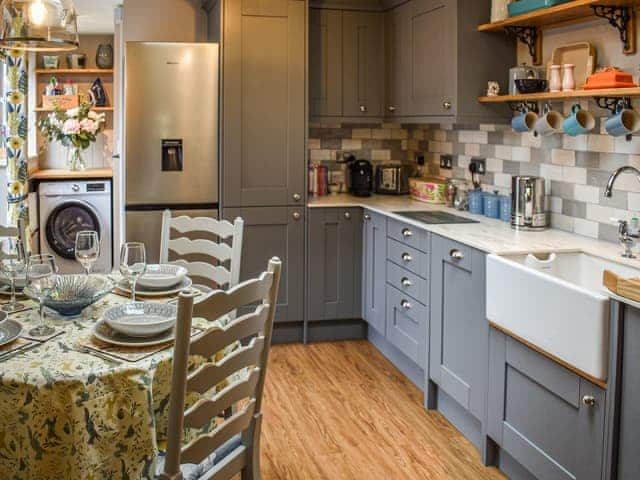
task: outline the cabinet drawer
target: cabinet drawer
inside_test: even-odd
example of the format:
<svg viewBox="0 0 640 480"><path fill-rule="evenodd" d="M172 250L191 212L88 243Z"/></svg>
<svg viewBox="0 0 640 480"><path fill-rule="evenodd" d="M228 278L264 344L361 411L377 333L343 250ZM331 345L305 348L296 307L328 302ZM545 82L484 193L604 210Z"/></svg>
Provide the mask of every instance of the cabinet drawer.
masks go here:
<svg viewBox="0 0 640 480"><path fill-rule="evenodd" d="M403 222L390 218L389 217L387 228L388 236L402 243L427 253L430 251L429 238L429 233L421 229Z"/></svg>
<svg viewBox="0 0 640 480"><path fill-rule="evenodd" d="M386 338L409 358L421 367L425 369L426 329L428 313L426 307L391 286L387 285L387 309Z"/></svg>
<svg viewBox="0 0 640 480"><path fill-rule="evenodd" d="M387 283L397 289L425 305L428 303L428 282L414 273L399 266L390 261L387 261L387 268L386 275Z"/></svg>
<svg viewBox="0 0 640 480"><path fill-rule="evenodd" d="M469 272L472 272L472 263L473 249L463 244L451 240L447 240L446 253L444 260L460 268Z"/></svg>
<svg viewBox="0 0 640 480"><path fill-rule="evenodd" d="M403 244L393 239L389 238L387 240L387 259L407 269L423 278L428 278L429 256L425 253L414 248Z"/></svg>

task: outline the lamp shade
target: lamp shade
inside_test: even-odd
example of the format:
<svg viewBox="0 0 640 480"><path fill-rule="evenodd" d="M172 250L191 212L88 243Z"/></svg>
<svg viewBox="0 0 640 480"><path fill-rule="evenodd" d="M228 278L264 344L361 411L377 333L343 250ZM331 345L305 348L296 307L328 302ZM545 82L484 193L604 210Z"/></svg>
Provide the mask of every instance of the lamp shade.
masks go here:
<svg viewBox="0 0 640 480"><path fill-rule="evenodd" d="M1 0L0 7L0 23L2 29L0 33L0 48L9 48L21 50L50 52L75 50L79 44L77 25L77 15L72 0Z"/></svg>

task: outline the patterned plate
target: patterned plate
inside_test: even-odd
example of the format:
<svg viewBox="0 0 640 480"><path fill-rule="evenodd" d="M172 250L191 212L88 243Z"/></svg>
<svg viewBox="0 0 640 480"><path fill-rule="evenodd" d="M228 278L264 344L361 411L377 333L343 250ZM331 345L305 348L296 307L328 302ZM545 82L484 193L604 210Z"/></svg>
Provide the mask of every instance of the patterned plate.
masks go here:
<svg viewBox="0 0 640 480"><path fill-rule="evenodd" d="M14 320L8 319L0 324L0 346L5 345L15 340L22 332L22 325Z"/></svg>
<svg viewBox="0 0 640 480"><path fill-rule="evenodd" d="M145 288L137 284L136 287L136 295L139 295L149 297L164 297L174 295L182 291L191 287L193 281L188 277L184 277L179 284L169 289L151 289ZM122 279L117 283L117 288L122 291L129 294L131 293L130 285L126 279Z"/></svg>
<svg viewBox="0 0 640 480"><path fill-rule="evenodd" d="M169 342L174 339L174 334L173 329L168 330L156 336L143 338L141 337L131 337L120 333L114 330L102 319L95 324L93 332L94 336L99 340L114 345L128 347L147 347Z"/></svg>

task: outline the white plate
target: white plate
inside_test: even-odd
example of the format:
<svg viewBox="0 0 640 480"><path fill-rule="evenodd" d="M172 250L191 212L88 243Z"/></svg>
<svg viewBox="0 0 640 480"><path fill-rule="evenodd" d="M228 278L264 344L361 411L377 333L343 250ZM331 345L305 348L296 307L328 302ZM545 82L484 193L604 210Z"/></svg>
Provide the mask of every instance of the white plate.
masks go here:
<svg viewBox="0 0 640 480"><path fill-rule="evenodd" d="M136 302L134 303L121 304L109 308L104 312L103 317L104 321L114 330L127 336L148 338L159 335L171 328L175 325L177 310L176 305L150 302Z"/></svg>
<svg viewBox="0 0 640 480"><path fill-rule="evenodd" d="M193 281L188 277L184 277L180 283L172 288L166 289L153 289L143 288L137 284L136 287L136 294L138 295L150 297L163 297L173 295L191 287ZM117 288L126 293L131 293L130 285L126 279L124 279L117 283Z"/></svg>
<svg viewBox="0 0 640 480"><path fill-rule="evenodd" d="M187 269L184 267L179 265L165 264L157 264L155 265L148 265L145 274L138 279L137 284L147 289L167 289L179 284L187 274Z"/></svg>
<svg viewBox="0 0 640 480"><path fill-rule="evenodd" d="M174 333L172 328L154 337L146 338L126 336L114 330L102 319L94 325L93 335L98 339L106 343L119 346L130 347L146 347L153 346L168 342L174 339Z"/></svg>
<svg viewBox="0 0 640 480"><path fill-rule="evenodd" d="M22 328L21 324L12 319L8 319L0 324L0 346L5 345L15 340L22 332Z"/></svg>

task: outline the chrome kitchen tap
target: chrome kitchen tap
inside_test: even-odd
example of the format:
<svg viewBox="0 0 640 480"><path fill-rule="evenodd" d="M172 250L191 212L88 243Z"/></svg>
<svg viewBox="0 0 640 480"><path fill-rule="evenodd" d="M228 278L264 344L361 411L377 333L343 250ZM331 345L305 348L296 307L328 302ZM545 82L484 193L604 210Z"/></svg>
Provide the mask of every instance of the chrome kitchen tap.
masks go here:
<svg viewBox="0 0 640 480"><path fill-rule="evenodd" d="M635 258L635 256L632 252L633 247L635 246L636 241L640 236L636 233L630 233L628 223L626 220L618 220L618 238L625 251L620 256L627 258ZM635 173L640 182L640 170L632 166L622 166L614 171L611 175L608 181L603 195L607 198L611 198L614 184L619 175L624 172L630 172Z"/></svg>

